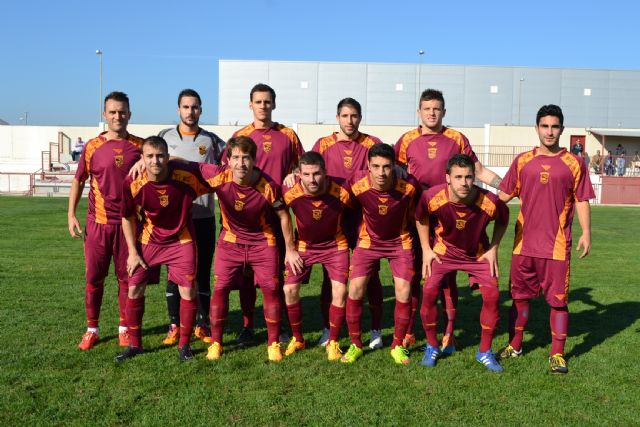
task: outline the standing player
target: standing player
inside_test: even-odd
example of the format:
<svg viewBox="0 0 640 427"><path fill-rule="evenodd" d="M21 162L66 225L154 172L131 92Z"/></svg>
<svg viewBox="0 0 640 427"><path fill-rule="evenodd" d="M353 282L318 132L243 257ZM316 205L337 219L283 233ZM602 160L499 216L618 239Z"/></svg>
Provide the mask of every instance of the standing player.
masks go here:
<svg viewBox="0 0 640 427"><path fill-rule="evenodd" d="M142 352L141 328L145 302L144 296L146 284L157 280L161 264L167 266L169 280L178 286L181 300L179 305L180 317L178 350L180 359L185 361L193 358L189 343L197 311L196 292L194 281L196 270L196 245L194 241L195 232L192 219L192 208L194 199L210 190L202 178L197 164L169 163L168 145L162 137L153 136L143 140L142 155L146 171L136 178L128 177L123 185L122 226L128 249L127 271L129 275L129 289L126 310L126 317L130 335L130 345L114 360L122 361L136 356Z"/></svg>
<svg viewBox="0 0 640 427"><path fill-rule="evenodd" d="M352 98L344 98L338 103L336 118L339 125L340 131L319 139L314 145L312 150L321 154L324 158L328 176L349 180L357 171L367 170L367 155L369 148L382 142L376 137L359 132L359 126L362 119L362 111L360 103ZM372 349L382 348L381 326L382 320L383 292L378 272L371 277L367 289L371 319L371 337L369 345ZM323 317L324 327L323 334L319 342L320 346L329 343L330 325L329 313L332 300L332 287L325 268L321 291L321 309ZM357 229L362 217L360 209L347 209L343 218L343 228L351 249L355 248L357 237Z"/></svg>
<svg viewBox="0 0 640 427"><path fill-rule="evenodd" d="M417 128L402 135L395 145L395 149L398 163L406 167L408 172L414 176L424 188L446 183L444 173L448 159L456 154L465 154L471 157L475 165L475 175L478 180L497 189L501 181L499 176L483 166L474 153L467 138L461 133L443 125L443 119L446 113L445 102L442 92L434 89L426 89L421 95L417 112L421 123ZM447 278L447 283L443 290L444 295L443 304L447 320L442 346L445 353L449 354L455 352L454 326L455 316L458 299L458 292L455 280L455 273ZM406 337L405 346L415 344L415 337L411 334Z"/></svg>
<svg viewBox="0 0 640 427"><path fill-rule="evenodd" d="M193 89L184 89L179 94L177 111L180 118L180 124L175 127L166 129L160 132L159 136L167 142L170 155L189 161L219 164L225 144L216 134L202 129L199 125L199 119L202 113L202 105L200 95ZM198 309L195 336L207 343L210 339L209 318L211 271L215 242L215 234L216 228L214 212L214 201L213 194L207 194L197 198L194 202L192 214L195 231L195 239L197 246L197 267L196 282ZM166 346L176 344L180 334L178 327L179 323L180 297L177 283L167 280L166 299L170 322L169 331L163 342Z"/></svg>
<svg viewBox="0 0 640 427"><path fill-rule="evenodd" d="M283 189L285 204L293 210L297 231L296 248L304 264L300 272L296 274L287 266L284 289L286 306L293 336L285 352L287 356L305 347L302 331L302 307L299 294L301 283L308 283L312 266L319 263L325 267L330 279L332 297L329 312L330 336L326 348L328 360L332 361L340 359L342 353L338 343L339 335L345 316L346 282L349 266L349 249L346 237L342 229L342 215L346 206L353 206L348 190L342 184L343 180L326 176L325 161L320 154L312 151L301 155L299 170L299 181L289 188L286 184Z"/></svg>
<svg viewBox="0 0 640 427"><path fill-rule="evenodd" d="M274 89L265 84L259 83L251 89L249 106L253 114L253 122L234 133L233 137L246 136L252 139L257 145L255 164L265 175L279 186L283 183L284 178L294 169L303 151L299 138L293 130L273 121L272 114L276 107L276 94ZM251 277L246 277L240 289L240 299L243 316L243 328L236 339L239 344L245 344L253 341L253 320L256 297L256 291ZM279 219L272 216L269 219L275 232L280 258L284 257L285 250L283 237L280 232ZM282 277L280 281L282 286Z"/></svg>
<svg viewBox="0 0 640 427"><path fill-rule="evenodd" d="M234 284L241 282L244 269L249 267L254 271L256 285L260 286L263 296L264 313L268 336L268 357L270 361L280 361L282 356L278 340L280 331L281 309L279 286L279 260L275 234L268 216L277 215L286 244L285 263L289 264L295 275L301 270L302 262L295 249L290 217L283 206L280 187L259 169L254 167L257 148L253 140L245 135L229 139L226 151L229 166L222 167L213 165L201 164L202 174L218 197L221 215L222 227L215 252L214 271L214 290L210 310L212 342L207 355L208 360L219 360L223 351L222 343L223 329L229 307L229 294ZM277 209L274 215L272 209Z"/></svg>
<svg viewBox="0 0 640 427"><path fill-rule="evenodd" d="M436 303L440 290L447 276L461 270L469 275L469 283L473 290L479 288L483 302L480 314L481 338L476 360L495 372L501 372L502 368L495 359L491 349L491 344L499 318L498 261L497 257L498 247L508 224L509 214L507 206L493 193L475 186L474 161L466 154L458 154L449 159L446 170L446 183L429 188L422 196L416 208L416 225L422 249L423 258L422 275L425 279L422 304L420 312L427 339L422 365L434 367L441 352L438 346L436 323L438 316ZM495 220L491 243L487 237L486 227ZM435 230L435 236L431 237L431 230Z"/></svg>
<svg viewBox="0 0 640 427"><path fill-rule="evenodd" d="M386 144L375 144L368 152L369 170L356 173L349 183L349 188L362 207L363 219L359 232L359 239L352 256L348 296L346 307L346 320L352 344L340 361L347 363L353 363L363 354L360 325L362 310L362 300L369 278L375 271L380 259L388 258L395 286L396 300L394 316L394 336L391 348L391 355L397 364L409 364L408 350L401 344L406 333L411 311L410 284L414 275L414 258L412 237L409 228L414 221L414 209L421 192L419 184L412 178L401 179L395 172L395 155L392 147Z"/></svg>
<svg viewBox="0 0 640 427"><path fill-rule="evenodd" d="M130 345L125 319L125 308L128 290L127 271L127 246L122 234L120 213L122 198L122 184L129 170L139 159L142 140L128 133L127 126L131 115L128 96L122 92L112 92L105 97L103 116L109 129L87 143L78 163L78 168L71 187L68 206L68 229L72 237L82 237L82 230L76 216L77 207L83 192L86 180L91 177L88 208L84 239L84 250L86 269L85 305L88 327L78 347L82 350L90 350L99 340L99 318L104 288L104 283L112 257L118 284L118 299L120 316L119 327L119 345L124 346Z"/></svg>
<svg viewBox="0 0 640 427"><path fill-rule="evenodd" d="M568 368L564 356L564 349L568 326L568 301L570 258L572 242L571 226L575 207L582 232L576 250L583 249L580 258L587 256L591 248L589 199L595 197L587 168L582 158L571 153L558 145L563 129L564 118L561 108L555 105L544 105L537 113L535 128L540 142L539 146L516 157L500 186L500 198L506 202L515 197L520 197L521 205L516 227L510 279L511 294L513 301L509 318L509 345L498 354L502 360L522 355L523 332L529 317L529 300L542 293L550 307L550 323L552 342L549 362L552 373L568 373Z"/></svg>

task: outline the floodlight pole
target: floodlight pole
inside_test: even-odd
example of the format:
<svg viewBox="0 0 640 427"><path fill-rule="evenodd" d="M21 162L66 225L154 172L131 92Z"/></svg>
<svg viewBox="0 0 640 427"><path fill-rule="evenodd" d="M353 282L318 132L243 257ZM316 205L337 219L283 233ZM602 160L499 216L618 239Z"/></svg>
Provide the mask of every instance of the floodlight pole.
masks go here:
<svg viewBox="0 0 640 427"><path fill-rule="evenodd" d="M417 96L418 100L419 100L421 92L421 72L423 63L423 59L425 52L422 48L418 51L419 57L418 78ZM418 119L418 124L420 124L420 119L418 116L417 121Z"/></svg>
<svg viewBox="0 0 640 427"><path fill-rule="evenodd" d="M522 125L521 124L521 118L522 90L522 85L524 81L524 77L520 77L519 82L519 87L518 106L518 126Z"/></svg>
<svg viewBox="0 0 640 427"><path fill-rule="evenodd" d="M102 103L103 81L103 53L100 49L96 49L95 53L99 58L99 123L101 126L102 120Z"/></svg>

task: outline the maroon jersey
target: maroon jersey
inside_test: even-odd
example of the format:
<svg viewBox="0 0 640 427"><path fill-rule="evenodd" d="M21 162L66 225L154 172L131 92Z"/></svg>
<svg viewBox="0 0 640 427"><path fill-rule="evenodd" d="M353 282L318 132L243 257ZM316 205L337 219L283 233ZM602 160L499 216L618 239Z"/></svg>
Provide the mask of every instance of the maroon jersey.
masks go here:
<svg viewBox="0 0 640 427"><path fill-rule="evenodd" d="M517 219L513 254L558 260L569 260L572 243L571 228L575 201L586 201L595 197L586 165L581 157L568 152L564 148L558 155L543 155L538 153L538 148L521 154L515 158L500 186L500 190L511 196L520 198L521 202L520 212Z"/></svg>
<svg viewBox="0 0 640 427"><path fill-rule="evenodd" d="M402 135L394 147L398 164L407 166L407 171L415 177L424 188L446 183L446 163L454 154L467 154L475 164L478 160L469 143L468 139L461 133L453 129L444 127L440 133L421 135L421 126Z"/></svg>
<svg viewBox="0 0 640 427"><path fill-rule="evenodd" d="M308 249L323 249L336 248L340 250L348 250L348 244L341 225L342 214L346 206L353 206L348 190L342 185L343 181L326 176L327 191L323 194L318 196L305 194L301 183L297 180L296 184L290 188L283 186L284 200L285 204L293 211L296 225L297 235L296 247L298 251L304 252Z"/></svg>
<svg viewBox="0 0 640 427"><path fill-rule="evenodd" d="M97 137L88 141L82 153L75 176L78 181L83 183L90 177L90 187L87 219L100 224L121 224L121 208L123 183L130 169L141 158L141 151L142 139L129 134L125 140L106 140L104 131Z"/></svg>
<svg viewBox="0 0 640 427"><path fill-rule="evenodd" d="M269 220L272 216L272 208L283 209L280 186L272 181L257 168L253 169L259 173L258 181L253 185L241 185L234 182L231 169L227 166L220 166L201 163L200 169L205 180L218 197L222 226L219 238L225 242L253 245L261 245L276 246L276 241L272 226Z"/></svg>
<svg viewBox="0 0 640 427"><path fill-rule="evenodd" d="M292 129L288 128L281 124L275 123L271 128L265 129L256 129L253 124L248 125L232 134L234 137L241 136L248 136L257 144L256 161L255 165L269 178L280 186L285 177L297 166L299 159L303 152L303 148L297 135ZM223 163L227 163L227 154L225 149L223 156Z"/></svg>
<svg viewBox="0 0 640 427"><path fill-rule="evenodd" d="M123 188L123 200L121 212L121 217L129 217L138 213L142 225L138 239L143 245L151 244L158 245L177 243L185 244L193 241L192 206L194 199L203 194L210 192L200 173L197 163L181 163L169 162L169 171L168 178L161 182L150 181L146 171L134 180L130 177L126 177Z"/></svg>
<svg viewBox="0 0 640 427"><path fill-rule="evenodd" d="M367 169L367 156L369 148L375 144L382 142L376 137L361 133L356 140L339 140L337 131L334 133L318 140L314 145L312 150L322 155L325 161L327 174L331 176L346 179L350 179L356 171Z"/></svg>
<svg viewBox="0 0 640 427"><path fill-rule="evenodd" d="M508 207L494 194L487 190L476 187L478 191L477 196L473 203L469 205L450 201L447 183L430 188L422 194L420 201L417 205L415 214L416 220L423 221L428 217L434 234L433 251L439 255L451 259L463 261L476 261L478 257L485 253L491 243L486 232L487 225L493 220L501 224L507 224L509 217Z"/></svg>
<svg viewBox="0 0 640 427"><path fill-rule="evenodd" d="M421 192L420 187L416 180L410 176L404 179L396 176L391 190L386 192L377 190L372 185L369 171L360 171L355 173L349 183L349 189L361 205L363 213L363 220L360 226L357 247L365 249L373 247L388 248L400 246L404 249L412 249L412 238L410 232L410 227L414 220L415 203L419 198Z"/></svg>

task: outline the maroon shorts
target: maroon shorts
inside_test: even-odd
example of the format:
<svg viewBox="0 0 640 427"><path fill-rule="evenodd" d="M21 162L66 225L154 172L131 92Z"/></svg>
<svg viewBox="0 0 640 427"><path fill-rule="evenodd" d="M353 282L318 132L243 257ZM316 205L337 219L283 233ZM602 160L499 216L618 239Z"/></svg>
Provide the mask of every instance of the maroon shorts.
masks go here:
<svg viewBox="0 0 640 427"><path fill-rule="evenodd" d="M469 284L472 288L476 286L498 286L498 277L492 277L490 271L490 263L484 262L457 260L440 256L441 264L434 260L431 266L431 276L425 279L425 288L442 288L451 286L450 279L452 276L455 280L455 271L466 272L469 276Z"/></svg>
<svg viewBox="0 0 640 427"><path fill-rule="evenodd" d="M196 259L196 246L194 242L184 244L177 243L166 245L141 245L140 254L147 265L147 270L140 267L137 268L129 279L129 286L134 286L139 284L156 283L159 275L161 265L166 265L168 272L168 280L174 282L179 286L189 288L193 287L197 264Z"/></svg>
<svg viewBox="0 0 640 427"><path fill-rule="evenodd" d="M511 265L510 285L511 295L513 299L530 299L543 294L549 305L553 307L566 307L568 300L569 281L570 271L570 262L567 260L564 261L518 255L513 255Z"/></svg>
<svg viewBox="0 0 640 427"><path fill-rule="evenodd" d="M289 265L286 265L285 278L285 284L291 284L308 283L313 264L322 264L328 272L330 280L340 282L338 283L346 284L348 276L349 264L349 250L338 250L335 248L328 249L308 249L303 252L298 252L304 263L303 271L296 275L292 271Z"/></svg>
<svg viewBox="0 0 640 427"><path fill-rule="evenodd" d="M127 245L120 224L98 224L93 221L88 220L85 226L84 241L84 251L86 266L86 279L87 283L98 284L103 284L105 278L108 274L109 267L112 257L114 263L116 278L120 281L128 281L128 275L126 269L128 253Z"/></svg>
<svg viewBox="0 0 640 427"><path fill-rule="evenodd" d="M231 243L220 239L216 247L214 263L214 286L219 289L234 289L234 284L241 283L243 274L246 268L250 267L254 274L254 283L265 289L277 289L278 285L279 265L278 249L274 246L250 245Z"/></svg>
<svg viewBox="0 0 640 427"><path fill-rule="evenodd" d="M392 276L410 281L414 278L414 257L413 250L409 249L404 249L399 246L394 248L373 248L365 249L358 247L353 251L350 270L350 280L360 277L369 276L378 270L380 259L385 258L389 260Z"/></svg>

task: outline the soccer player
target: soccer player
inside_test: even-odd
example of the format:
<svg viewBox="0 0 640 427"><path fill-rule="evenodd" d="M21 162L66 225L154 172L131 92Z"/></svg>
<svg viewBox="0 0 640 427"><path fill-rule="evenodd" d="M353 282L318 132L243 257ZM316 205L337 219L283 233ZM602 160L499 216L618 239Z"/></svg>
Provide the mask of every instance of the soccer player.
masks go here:
<svg viewBox="0 0 640 427"><path fill-rule="evenodd" d="M184 89L179 94L177 111L181 122L175 127L162 130L158 135L167 141L170 156L176 157L189 161L219 164L221 156L226 143L215 134L199 127L199 119L202 113L201 96L194 89ZM215 223L213 194L207 194L195 199L192 211L198 260L197 265L196 284L198 309L194 335L205 342L210 341L209 316L209 310L211 294L211 272L215 242L216 223ZM166 345L174 345L179 339L179 326L180 297L177 284L169 280L166 289L166 299L170 323L168 333L163 342Z"/></svg>
<svg viewBox="0 0 640 427"><path fill-rule="evenodd" d="M362 118L362 109L360 103L352 98L345 98L338 102L336 118L340 130L318 140L311 150L321 154L324 158L328 176L349 180L357 171L367 170L367 153L370 147L381 142L379 138L359 132L359 128ZM367 292L371 317L371 338L369 344L370 348L375 349L381 348L383 344L381 333L383 298L382 286L378 273L372 275L367 287ZM323 317L324 327L323 334L319 342L320 346L329 343L330 327L329 313L332 302L332 286L325 269L323 269L324 274L321 291L321 309ZM346 209L343 218L343 228L351 249L355 248L357 237L357 231L362 215L359 209Z"/></svg>
<svg viewBox="0 0 640 427"><path fill-rule="evenodd" d="M127 246L122 234L120 213L122 198L122 184L129 170L139 159L142 140L128 133L127 126L131 116L128 96L122 92L112 92L105 97L103 115L108 129L95 138L88 141L81 155L77 171L71 186L68 207L68 229L72 237L77 238L82 237L82 230L76 215L77 207L83 192L86 180L90 178L90 186L88 207L84 238L84 250L86 269L85 307L88 327L78 346L81 350L90 350L99 341L99 318L104 289L104 283L112 258L118 283L119 323L119 345L129 346L129 338L125 321L125 310L128 288L128 281L126 268L127 256Z"/></svg>
<svg viewBox="0 0 640 427"><path fill-rule="evenodd" d="M338 342L340 332L345 316L346 284L349 266L349 249L346 237L342 229L342 216L346 206L354 206L348 191L343 184L343 180L327 176L323 156L313 151L301 155L298 174L299 180L290 188L285 185L283 189L285 203L293 211L297 231L296 248L304 265L297 275L288 265L285 276L284 295L293 336L285 352L286 357L306 347L302 332L302 307L299 294L301 283L307 283L314 263L325 266L330 279L332 300L329 311L330 337L326 349L328 361L338 360L342 355Z"/></svg>
<svg viewBox="0 0 640 427"><path fill-rule="evenodd" d="M580 258L587 256L591 250L590 209L589 200L595 197L587 168L582 158L571 153L558 145L563 129L564 118L561 108L555 105L545 105L537 112L535 128L540 142L538 147L516 156L500 186L500 198L506 202L517 196L521 202L520 211L515 230L515 237L510 276L510 289L513 302L509 318L509 344L498 353L501 359L517 357L522 355L523 332L528 320L530 299L542 294L550 307L550 325L552 341L549 361L551 372L563 374L568 372L564 352L569 316L567 304L568 300L570 261L572 242L571 226L575 208L582 231L575 250L582 250Z"/></svg>
<svg viewBox="0 0 640 427"><path fill-rule="evenodd" d="M168 145L162 137L153 136L143 140L142 155L146 171L136 178L128 177L123 184L122 227L128 249L127 271L129 275L129 289L126 310L126 317L131 343L115 360L122 361L136 356L142 352L141 328L145 302L144 294L147 283L157 282L161 265L167 266L169 280L178 285L181 300L178 350L180 359L184 361L194 358L189 343L195 319L197 308L194 278L196 274L196 245L194 241L195 232L192 217L192 206L195 198L210 191L203 179L197 163L169 163Z"/></svg>
<svg viewBox="0 0 640 427"><path fill-rule="evenodd" d="M446 169L446 183L429 188L422 196L416 208L416 226L420 239L423 257L422 275L425 279L422 303L420 312L427 339L422 365L433 368L442 353L438 345L436 324L438 316L436 304L440 289L448 275L461 271L468 273L471 288L480 290L483 302L480 314L481 336L479 348L475 359L493 372L501 372L502 368L496 360L491 350L491 344L499 318L498 261L497 257L498 247L508 224L509 212L505 203L492 193L475 185L474 161L466 154L457 154L449 159ZM491 242L485 230L491 221L495 221ZM432 229L435 233L431 239Z"/></svg>
<svg viewBox="0 0 640 427"><path fill-rule="evenodd" d="M245 135L229 139L226 151L229 165L224 167L200 163L203 176L218 197L221 215L222 226L215 253L214 268L214 290L211 302L210 312L212 343L208 350L207 359L218 360L223 352L222 341L224 324L229 308L229 294L234 284L242 280L242 272L249 266L254 272L256 285L261 288L268 339L268 359L274 362L282 360L279 338L281 315L281 305L279 285L280 266L275 234L269 218L273 208L279 220L286 247L285 264L289 264L293 273L297 274L303 265L294 245L291 221L282 201L280 186L275 183L255 165L257 148L255 142Z"/></svg>
<svg viewBox="0 0 640 427"><path fill-rule="evenodd" d="M276 94L274 89L265 84L260 83L251 88L249 107L253 114L253 122L234 133L233 137L246 136L252 139L257 146L255 158L255 164L267 178L271 180L279 186L282 185L284 179L296 166L303 151L299 138L293 130L273 121L272 114L276 107ZM246 344L253 341L253 316L256 298L256 291L251 277L246 277L240 288L240 299L243 316L243 328L236 339L239 344ZM279 219L271 214L269 219L271 223L276 237L280 258L284 258L285 250L283 238L280 232ZM224 152L222 162L226 161ZM282 286L282 277L280 281Z"/></svg>
<svg viewBox="0 0 640 427"><path fill-rule="evenodd" d="M495 188L500 185L500 177L489 169L484 167L473 151L467 138L457 130L443 126L443 120L446 113L444 96L440 91L433 89L426 89L421 95L417 112L420 120L418 128L407 132L400 137L395 146L396 155L398 164L406 167L408 172L414 176L424 188L446 183L444 171L449 158L456 154L466 154L471 157L475 165L475 175L478 180ZM454 273L447 280L447 284L443 289L443 303L447 320L442 345L445 354L451 354L456 350L456 343L453 335L456 309L458 300L458 292ZM415 336L411 333L412 327L410 333L405 340L405 346L409 346L415 343ZM415 285L420 285L414 283L414 296L413 303L417 301L415 297Z"/></svg>
<svg viewBox="0 0 640 427"><path fill-rule="evenodd" d="M395 288L396 300L394 316L394 335L391 347L391 356L397 364L409 364L408 350L401 343L405 336L411 312L410 284L414 275L414 258L412 237L409 228L414 222L414 208L421 191L419 184L411 177L404 179L395 174L395 156L392 146L385 144L375 144L368 151L368 171L362 171L355 174L349 183L350 190L362 207L363 219L359 232L359 238L351 260L348 296L346 306L346 320L352 344L340 361L347 363L353 363L363 355L360 324L362 311L362 300L369 278L375 271L380 259L385 258L389 260Z"/></svg>

